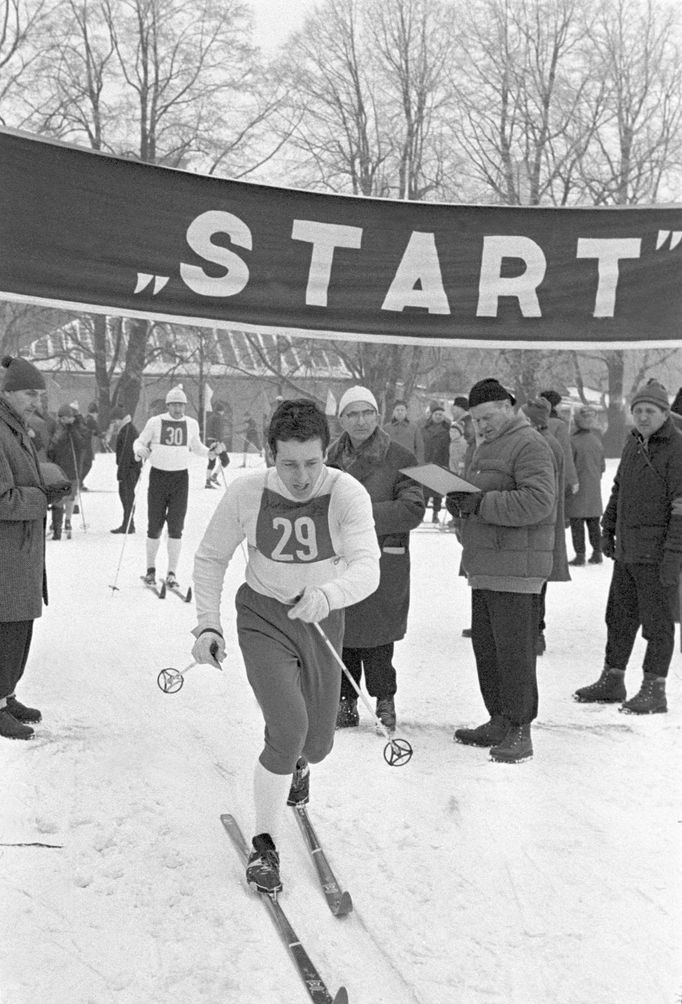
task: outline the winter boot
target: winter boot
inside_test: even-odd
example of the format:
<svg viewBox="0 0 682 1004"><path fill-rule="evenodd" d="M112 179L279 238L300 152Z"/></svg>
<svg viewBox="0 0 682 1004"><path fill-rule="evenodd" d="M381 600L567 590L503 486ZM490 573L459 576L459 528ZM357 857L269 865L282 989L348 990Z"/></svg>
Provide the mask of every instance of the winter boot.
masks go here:
<svg viewBox="0 0 682 1004"><path fill-rule="evenodd" d="M149 567L146 574L143 578L146 585L153 586L156 584L156 572L155 567Z"/></svg>
<svg viewBox="0 0 682 1004"><path fill-rule="evenodd" d="M359 724L359 715L357 707L357 699L351 698L342 698L339 704L339 708L337 713L336 728L338 729L342 728L357 727Z"/></svg>
<svg viewBox="0 0 682 1004"><path fill-rule="evenodd" d="M649 673L645 673L639 692L629 701L625 701L619 711L630 714L651 714L668 712L665 690L666 678Z"/></svg>
<svg viewBox="0 0 682 1004"><path fill-rule="evenodd" d="M3 706L0 710L0 736L10 739L19 740L28 740L34 738L34 731L31 727L20 722L13 716L7 707Z"/></svg>
<svg viewBox="0 0 682 1004"><path fill-rule="evenodd" d="M393 696L382 698L378 698L376 702L376 715L381 721L385 728L391 732L395 731L396 725L396 716L395 705Z"/></svg>
<svg viewBox="0 0 682 1004"><path fill-rule="evenodd" d="M546 644L545 637L543 632L539 632L538 636L536 640L536 656L542 656L546 650Z"/></svg>
<svg viewBox="0 0 682 1004"><path fill-rule="evenodd" d="M287 806L306 805L309 801L310 773L310 768L308 762L301 756L297 762L295 770L292 778L292 782L287 800Z"/></svg>
<svg viewBox="0 0 682 1004"><path fill-rule="evenodd" d="M509 720L501 715L493 715L487 723L472 729L465 728L457 729L454 734L454 741L463 744L484 747L496 746L504 740L510 728Z"/></svg>
<svg viewBox="0 0 682 1004"><path fill-rule="evenodd" d="M178 586L178 582L174 572L169 570L166 577L166 584L168 588L175 588Z"/></svg>
<svg viewBox="0 0 682 1004"><path fill-rule="evenodd" d="M592 554L588 560L588 563L593 564L601 564L603 561L603 557L601 551L595 550L592 553Z"/></svg>
<svg viewBox="0 0 682 1004"><path fill-rule="evenodd" d="M214 487L217 487L219 482L218 473L214 472L210 479L211 482Z"/></svg>
<svg viewBox="0 0 682 1004"><path fill-rule="evenodd" d="M523 724L517 724L511 723L507 733L502 742L490 748L490 761L505 763L520 763L533 757L533 750L529 723Z"/></svg>
<svg viewBox="0 0 682 1004"><path fill-rule="evenodd" d="M52 507L52 540L60 540L61 538L63 518L63 508Z"/></svg>
<svg viewBox="0 0 682 1004"><path fill-rule="evenodd" d="M571 566L585 566L585 553L577 553L574 558L567 563Z"/></svg>
<svg viewBox="0 0 682 1004"><path fill-rule="evenodd" d="M283 889L279 872L279 855L269 833L264 833L253 837L252 841L253 849L250 853L246 870L246 879L248 884L254 887L257 891L274 896Z"/></svg>
<svg viewBox="0 0 682 1004"><path fill-rule="evenodd" d="M612 668L605 667L600 677L594 684L578 689L573 695L574 700L580 703L617 703L626 700L626 692L624 680L625 671Z"/></svg>
<svg viewBox="0 0 682 1004"><path fill-rule="evenodd" d="M7 696L7 709L12 716L21 723L30 724L34 724L39 723L42 719L41 712L37 709L26 706L19 702L14 695Z"/></svg>

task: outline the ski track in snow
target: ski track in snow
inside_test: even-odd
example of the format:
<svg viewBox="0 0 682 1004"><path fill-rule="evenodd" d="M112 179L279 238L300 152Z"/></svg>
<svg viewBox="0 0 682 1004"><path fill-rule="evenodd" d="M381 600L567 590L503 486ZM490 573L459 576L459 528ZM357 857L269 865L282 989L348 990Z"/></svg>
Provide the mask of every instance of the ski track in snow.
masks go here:
<svg viewBox="0 0 682 1004"><path fill-rule="evenodd" d="M458 571L460 550L453 534L415 533L412 537L412 604L407 638L396 645L398 731L415 746L411 763L390 769L381 757L384 743L361 705L361 728L337 732L334 754L313 770L310 815L339 881L353 895L354 914L336 920L327 909L295 820L287 809L280 836L284 909L332 994L344 983L352 1004L669 1004L680 1001L679 742L682 703L679 650L675 654L668 688L670 713L646 718L619 715L616 707L573 703L572 690L597 678L603 659L603 617L611 565L572 569L573 582L548 587L547 652L538 662L541 710L533 731L535 759L519 766L489 764L486 751L452 743L454 727L485 720L471 649L460 630L469 624L469 592ZM236 552L222 599L228 652L222 673L197 666L178 695L163 695L155 683L160 668L189 664L194 608L169 595L163 602L139 586L144 566L144 532L127 541L116 593L110 590L121 552L122 538L108 533L120 518L112 455L98 455L83 500L88 530L76 516L72 541L47 542L50 605L36 625L33 648L19 696L42 707L44 720L33 743L1 743L5 787L0 835L0 914L6 932L0 948L1 1004L219 1004L301 1004L309 999L265 909L244 885L242 867L219 821L220 812L232 812L248 835L252 828L251 776L262 738L262 719L245 677L235 634L232 597L243 576L243 556ZM179 579L187 588L194 551L221 492L203 490L204 461L195 460L191 469L190 503ZM642 644L639 640L626 679L629 694L639 687ZM146 483L139 495L138 527L146 526ZM241 455L233 455L228 477L241 476ZM165 573L165 542L160 551L159 574Z"/></svg>

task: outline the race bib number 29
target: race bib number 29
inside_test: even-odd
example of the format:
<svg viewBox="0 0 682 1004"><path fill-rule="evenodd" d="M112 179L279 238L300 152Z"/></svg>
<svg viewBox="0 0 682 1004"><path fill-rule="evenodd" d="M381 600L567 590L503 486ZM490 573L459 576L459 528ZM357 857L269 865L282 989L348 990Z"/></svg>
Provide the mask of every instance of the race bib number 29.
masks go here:
<svg viewBox="0 0 682 1004"><path fill-rule="evenodd" d="M328 521L329 499L328 495L301 503L292 502L265 488L258 518L256 533L258 550L273 561L289 563L310 563L334 557Z"/></svg>

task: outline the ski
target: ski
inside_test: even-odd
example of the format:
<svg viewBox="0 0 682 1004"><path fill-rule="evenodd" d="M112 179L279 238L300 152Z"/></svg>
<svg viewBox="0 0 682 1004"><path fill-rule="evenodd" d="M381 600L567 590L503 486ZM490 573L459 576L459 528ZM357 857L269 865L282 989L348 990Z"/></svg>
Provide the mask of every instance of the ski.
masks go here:
<svg viewBox="0 0 682 1004"><path fill-rule="evenodd" d="M337 917L344 917L352 911L353 905L351 897L348 892L341 889L335 877L309 818L305 803L293 807L296 817L307 847L316 869L322 890L332 914Z"/></svg>
<svg viewBox="0 0 682 1004"><path fill-rule="evenodd" d="M158 584L156 582L152 583L148 583L145 576L140 576L146 588L150 589L160 599L164 599L166 594L166 583L161 579Z"/></svg>
<svg viewBox="0 0 682 1004"><path fill-rule="evenodd" d="M310 997L315 1004L348 1004L348 995L344 986L339 989L336 996L332 997L289 922L275 895L258 893L279 932L293 960ZM220 818L240 857L242 863L246 866L249 854L247 843L237 822L232 815L222 814Z"/></svg>
<svg viewBox="0 0 682 1004"><path fill-rule="evenodd" d="M190 585L185 593L183 592L177 584L170 584L166 582L164 584L167 590L168 591L178 596L183 602L188 603L192 601L192 589Z"/></svg>

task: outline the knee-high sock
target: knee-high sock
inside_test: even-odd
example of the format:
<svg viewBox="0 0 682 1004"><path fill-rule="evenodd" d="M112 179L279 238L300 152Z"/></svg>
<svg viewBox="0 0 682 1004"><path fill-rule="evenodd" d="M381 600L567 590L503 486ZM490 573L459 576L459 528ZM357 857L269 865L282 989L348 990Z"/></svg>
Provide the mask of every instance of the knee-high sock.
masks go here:
<svg viewBox="0 0 682 1004"><path fill-rule="evenodd" d="M147 568L156 567L156 558L160 544L160 539L147 537L146 542Z"/></svg>
<svg viewBox="0 0 682 1004"><path fill-rule="evenodd" d="M171 538L169 537L167 541L168 559L168 572L172 571L176 573L178 568L182 542L180 538Z"/></svg>
<svg viewBox="0 0 682 1004"><path fill-rule="evenodd" d="M255 830L255 834L268 833L277 844L277 829L291 784L292 776L287 774L283 775L274 774L266 769L258 760L254 772Z"/></svg>

